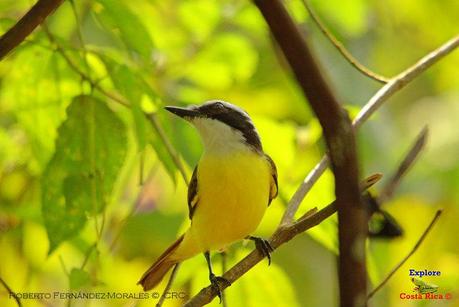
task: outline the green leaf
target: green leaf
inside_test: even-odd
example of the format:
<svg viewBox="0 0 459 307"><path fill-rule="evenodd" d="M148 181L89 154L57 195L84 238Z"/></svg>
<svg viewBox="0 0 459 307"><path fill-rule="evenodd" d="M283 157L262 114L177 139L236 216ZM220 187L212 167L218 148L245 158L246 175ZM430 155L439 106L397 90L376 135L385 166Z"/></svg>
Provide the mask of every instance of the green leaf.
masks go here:
<svg viewBox="0 0 459 307"><path fill-rule="evenodd" d="M139 150L143 150L147 142L147 136L149 125L141 107L141 101L143 93L148 92L152 95L155 95L149 88L148 86L139 75L134 74L127 66L115 63L116 62L106 59L104 59L114 85L121 94L129 100L135 127L136 134Z"/></svg>
<svg viewBox="0 0 459 307"><path fill-rule="evenodd" d="M136 133L139 150L143 150L147 142L150 142L159 159L174 183L176 185L176 166L156 130L151 131L152 125L145 116L145 113L142 108L142 99L146 96L150 97L150 101L158 101L157 95L141 76L125 65L116 62L108 57L104 57L103 60L109 72L114 85L121 94L129 100L132 112ZM159 124L164 128L166 123L161 122L157 119Z"/></svg>
<svg viewBox="0 0 459 307"><path fill-rule="evenodd" d="M152 40L147 30L141 21L128 7L124 5L122 1L110 0L96 0L100 6L95 6L96 15L105 27L111 32L119 33L121 39L127 47L139 53L145 60L150 61L154 47Z"/></svg>
<svg viewBox="0 0 459 307"><path fill-rule="evenodd" d="M69 278L70 289L72 290L76 290L81 288L90 284L91 278L88 272L85 271L81 269L75 268L73 268L70 273Z"/></svg>
<svg viewBox="0 0 459 307"><path fill-rule="evenodd" d="M68 75L69 71L63 67L64 61L58 54L37 46L26 46L15 54L15 60L22 65L14 65L15 69L9 71L7 78L2 78L0 95L2 110L8 110L21 129L27 138L27 146L17 147L24 153L30 151L30 157L23 160L36 174L42 172L54 152L54 141L57 135L57 129L64 119L65 109L69 102L81 89L78 81L71 80Z"/></svg>
<svg viewBox="0 0 459 307"><path fill-rule="evenodd" d="M43 175L42 182L42 212L50 244L50 253L61 243L75 235L84 227L88 213L97 214L102 210L108 201L116 179L125 158L127 139L124 124L103 102L88 96L77 96L67 110L67 118L58 130L58 138L56 142L56 150Z"/></svg>

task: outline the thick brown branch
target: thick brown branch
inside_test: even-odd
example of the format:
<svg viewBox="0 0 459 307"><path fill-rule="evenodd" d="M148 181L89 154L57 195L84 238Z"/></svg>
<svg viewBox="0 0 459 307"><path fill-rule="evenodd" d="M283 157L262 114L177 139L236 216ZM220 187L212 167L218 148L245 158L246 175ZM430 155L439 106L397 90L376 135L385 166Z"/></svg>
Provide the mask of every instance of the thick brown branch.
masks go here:
<svg viewBox="0 0 459 307"><path fill-rule="evenodd" d="M0 38L0 61L12 50L17 46L39 25L55 10L60 6L63 0L39 0L16 24L3 35Z"/></svg>
<svg viewBox="0 0 459 307"><path fill-rule="evenodd" d="M309 47L283 5L279 0L254 0L256 4L269 26L272 33L283 52L300 86L307 98L322 127L327 145L335 180L335 190L338 213L339 261L338 265L340 293L340 306L360 306L365 305L366 281L365 246L364 242L367 231L366 214L361 202L358 184L358 167L355 138L351 122L349 118L334 96L333 92L329 88Z"/></svg>

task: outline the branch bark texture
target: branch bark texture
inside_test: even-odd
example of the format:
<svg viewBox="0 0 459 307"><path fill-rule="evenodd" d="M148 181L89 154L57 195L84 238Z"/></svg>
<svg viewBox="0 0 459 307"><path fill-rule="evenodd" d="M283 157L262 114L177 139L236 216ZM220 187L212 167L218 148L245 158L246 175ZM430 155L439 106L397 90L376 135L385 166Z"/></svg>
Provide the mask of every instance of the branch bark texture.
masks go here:
<svg viewBox="0 0 459 307"><path fill-rule="evenodd" d="M56 9L62 4L63 0L39 0L16 24L3 35L0 38L0 61L12 50L17 46L39 25Z"/></svg>
<svg viewBox="0 0 459 307"><path fill-rule="evenodd" d="M254 0L257 6L265 19L291 67L299 85L307 98L322 127L327 145L335 180L335 186L336 204L338 209L339 257L338 269L341 306L361 306L366 304L366 283L365 246L364 242L367 231L366 213L361 202L358 181L358 163L354 133L351 122L345 111L340 105L328 85L307 43L280 0Z"/></svg>

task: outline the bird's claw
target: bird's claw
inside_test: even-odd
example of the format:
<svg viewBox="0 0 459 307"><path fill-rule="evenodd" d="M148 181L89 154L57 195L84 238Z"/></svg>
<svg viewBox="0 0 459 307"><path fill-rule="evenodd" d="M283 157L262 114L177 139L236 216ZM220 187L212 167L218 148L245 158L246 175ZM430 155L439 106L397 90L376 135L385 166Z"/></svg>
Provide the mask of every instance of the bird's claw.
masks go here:
<svg viewBox="0 0 459 307"><path fill-rule="evenodd" d="M219 298L221 304L222 301L222 290L227 287L231 286L231 282L224 278L219 276L217 276L214 274L210 274L209 278L211 283L211 286L216 293Z"/></svg>
<svg viewBox="0 0 459 307"><path fill-rule="evenodd" d="M256 243L255 244L256 248L262 253L262 255L268 258L268 265L272 264L271 263L271 252L275 251L274 250L268 240L258 237L254 237L252 236L248 238Z"/></svg>

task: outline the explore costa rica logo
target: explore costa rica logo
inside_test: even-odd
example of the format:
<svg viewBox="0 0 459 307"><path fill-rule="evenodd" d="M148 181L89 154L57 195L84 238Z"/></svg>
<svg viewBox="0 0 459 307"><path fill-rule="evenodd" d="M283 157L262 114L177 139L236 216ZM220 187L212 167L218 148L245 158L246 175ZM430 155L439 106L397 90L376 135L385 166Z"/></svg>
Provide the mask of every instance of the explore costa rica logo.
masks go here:
<svg viewBox="0 0 459 307"><path fill-rule="evenodd" d="M411 280L414 285L415 283L416 287L415 286L414 291L418 292L420 294L424 294L433 293L438 291L438 286L434 284L432 284L425 282L420 279L413 277Z"/></svg>
<svg viewBox="0 0 459 307"><path fill-rule="evenodd" d="M400 299L407 300L448 300L452 298L452 293L438 293L439 286L429 281L429 282L422 279L425 276L437 277L441 276L441 272L439 271L422 270L420 271L414 269L410 269L409 272L410 280L415 286L412 291L413 293L406 293L404 292L400 293Z"/></svg>

